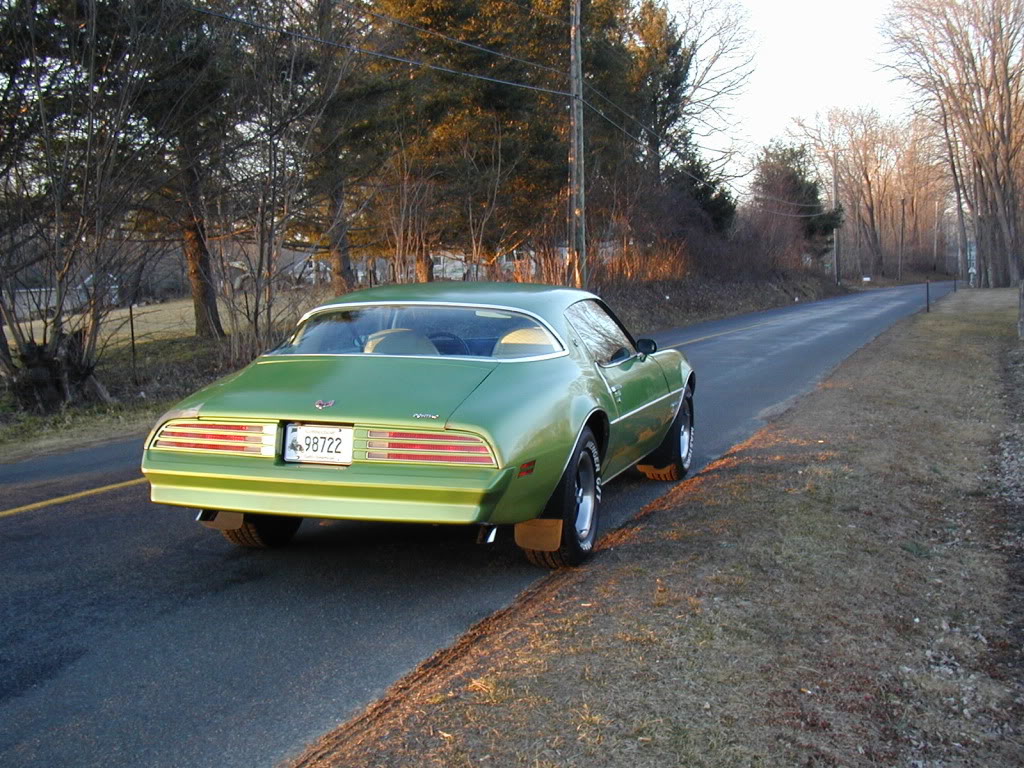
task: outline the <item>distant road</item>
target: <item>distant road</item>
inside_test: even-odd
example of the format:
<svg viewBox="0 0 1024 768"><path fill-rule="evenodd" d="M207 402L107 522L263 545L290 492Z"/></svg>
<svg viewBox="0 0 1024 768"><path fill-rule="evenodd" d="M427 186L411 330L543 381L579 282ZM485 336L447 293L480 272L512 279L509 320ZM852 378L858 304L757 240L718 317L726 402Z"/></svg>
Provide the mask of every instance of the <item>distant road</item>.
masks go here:
<svg viewBox="0 0 1024 768"><path fill-rule="evenodd" d="M450 644L472 624L504 606L544 574L523 562L512 545L477 546L466 529L340 523L324 526L307 521L290 549L268 552L241 552L193 522L188 511L148 503L148 486L138 484L0 517L0 766L117 766L241 768L276 765L381 695L388 686L436 650ZM759 428L763 416L807 390L846 357L902 317L924 307L923 285L867 292L659 333L658 344L682 348L697 368L697 464L698 469ZM0 512L137 478L142 440L136 439L0 467ZM668 488L628 475L606 486L603 528L616 527ZM952 283L931 285L933 301L950 290Z"/></svg>

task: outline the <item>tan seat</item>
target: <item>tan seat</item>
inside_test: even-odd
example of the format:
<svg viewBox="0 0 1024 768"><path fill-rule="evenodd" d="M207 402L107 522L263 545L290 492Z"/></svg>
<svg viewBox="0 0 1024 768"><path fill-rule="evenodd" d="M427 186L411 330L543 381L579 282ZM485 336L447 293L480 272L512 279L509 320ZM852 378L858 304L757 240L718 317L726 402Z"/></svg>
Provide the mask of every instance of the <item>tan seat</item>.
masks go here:
<svg viewBox="0 0 1024 768"><path fill-rule="evenodd" d="M558 351L552 338L548 332L539 326L533 326L513 330L503 335L497 342L492 352L492 357L501 358L519 358L550 354Z"/></svg>
<svg viewBox="0 0 1024 768"><path fill-rule="evenodd" d="M430 340L418 332L408 329L397 328L380 331L370 335L362 352L372 354L407 355L438 355L439 351Z"/></svg>

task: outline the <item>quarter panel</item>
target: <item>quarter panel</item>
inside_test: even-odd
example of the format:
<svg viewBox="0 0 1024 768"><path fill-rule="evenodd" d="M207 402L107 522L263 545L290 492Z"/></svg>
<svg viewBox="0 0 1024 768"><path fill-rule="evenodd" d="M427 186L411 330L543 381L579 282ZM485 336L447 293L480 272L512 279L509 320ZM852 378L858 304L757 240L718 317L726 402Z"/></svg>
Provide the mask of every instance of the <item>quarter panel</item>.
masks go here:
<svg viewBox="0 0 1024 768"><path fill-rule="evenodd" d="M501 364L454 413L446 426L451 429L468 430L483 434L494 446L500 468L513 467L512 479L490 521L495 524L518 522L536 517L541 513L559 480L582 426L596 405L591 382L581 375L579 367L568 356L557 359ZM534 461L532 468L522 466Z"/></svg>

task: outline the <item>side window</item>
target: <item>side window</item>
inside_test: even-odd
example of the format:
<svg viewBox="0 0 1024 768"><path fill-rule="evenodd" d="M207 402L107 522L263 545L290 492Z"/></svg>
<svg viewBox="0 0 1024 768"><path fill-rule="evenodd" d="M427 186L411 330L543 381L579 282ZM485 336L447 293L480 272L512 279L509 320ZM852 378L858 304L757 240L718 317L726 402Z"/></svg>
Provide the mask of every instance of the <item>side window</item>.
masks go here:
<svg viewBox="0 0 1024 768"><path fill-rule="evenodd" d="M580 336L591 357L598 363L609 363L632 356L635 352L632 342L616 320L599 304L591 299L574 304L566 310L567 319Z"/></svg>

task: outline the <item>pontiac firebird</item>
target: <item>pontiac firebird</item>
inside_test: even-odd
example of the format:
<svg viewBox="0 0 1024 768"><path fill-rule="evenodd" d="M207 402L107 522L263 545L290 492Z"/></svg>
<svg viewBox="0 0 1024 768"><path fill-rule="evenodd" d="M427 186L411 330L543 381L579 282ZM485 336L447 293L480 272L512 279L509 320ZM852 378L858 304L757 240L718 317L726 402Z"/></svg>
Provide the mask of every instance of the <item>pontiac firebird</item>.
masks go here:
<svg viewBox="0 0 1024 768"><path fill-rule="evenodd" d="M596 294L535 284L438 283L381 287L353 292L307 312L286 342L243 369L191 395L161 417L146 440L142 465L154 502L198 508L198 521L243 547L281 547L293 537L303 518L318 518L484 526L487 535L499 526L514 526L514 540L532 562L548 568L580 564L592 553L597 533L602 485L634 465L651 479L674 482L685 475L692 463L695 375L685 356L675 349L658 350L653 339L635 339Z"/></svg>

